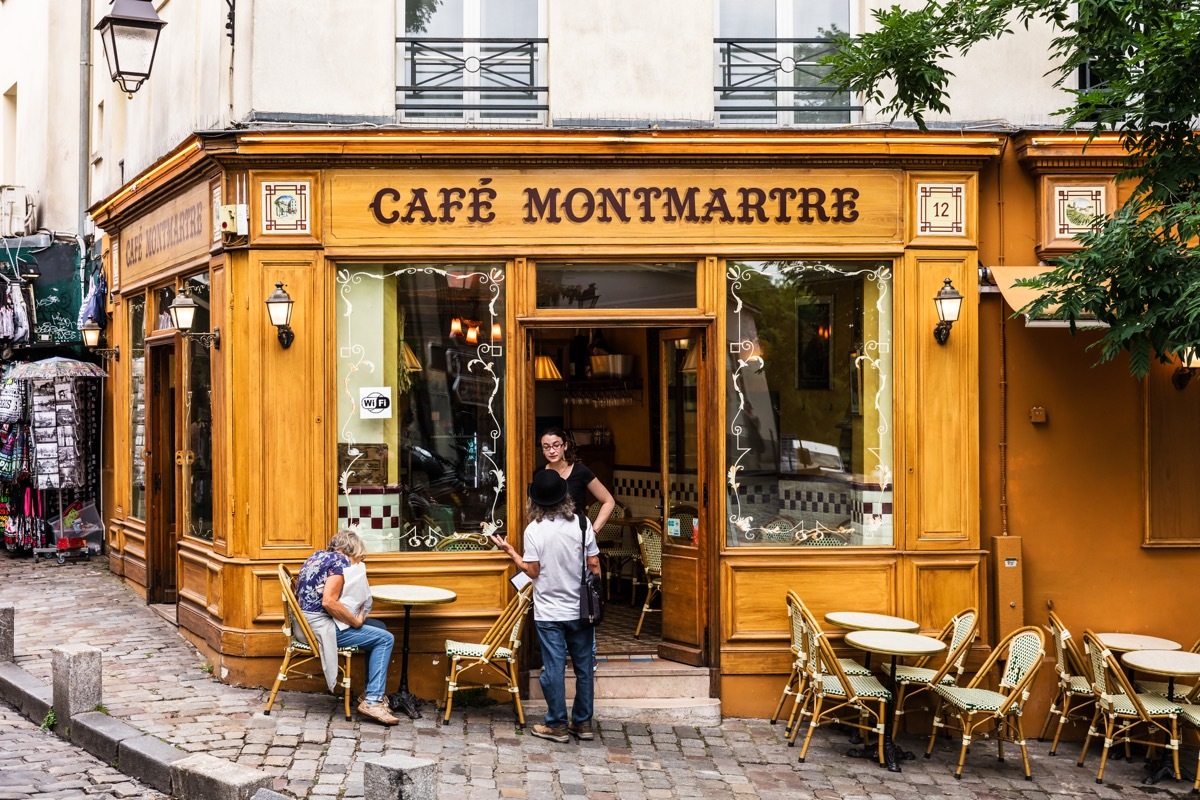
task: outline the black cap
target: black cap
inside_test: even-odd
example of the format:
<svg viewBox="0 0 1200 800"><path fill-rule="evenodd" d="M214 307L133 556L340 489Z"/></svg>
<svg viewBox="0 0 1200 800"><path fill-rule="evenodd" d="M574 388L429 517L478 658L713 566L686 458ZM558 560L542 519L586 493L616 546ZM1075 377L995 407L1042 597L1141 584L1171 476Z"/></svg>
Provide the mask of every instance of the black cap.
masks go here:
<svg viewBox="0 0 1200 800"><path fill-rule="evenodd" d="M536 473L528 488L529 499L538 506L553 507L559 505L567 495L568 489L566 481L554 470L544 469Z"/></svg>

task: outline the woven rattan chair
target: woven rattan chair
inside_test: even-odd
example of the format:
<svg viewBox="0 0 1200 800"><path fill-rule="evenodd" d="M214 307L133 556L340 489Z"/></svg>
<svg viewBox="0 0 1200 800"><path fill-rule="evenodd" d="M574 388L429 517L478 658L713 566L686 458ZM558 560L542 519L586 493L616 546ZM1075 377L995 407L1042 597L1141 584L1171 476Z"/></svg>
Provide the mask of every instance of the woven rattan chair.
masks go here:
<svg viewBox="0 0 1200 800"><path fill-rule="evenodd" d="M527 584L511 600L478 644L446 640L446 654L448 661L448 671L443 699L443 725L449 724L454 695L463 683L490 689L494 685L506 689L511 695L519 727L524 727L525 721L519 694L517 653L521 645L523 627L531 601L532 584Z"/></svg>
<svg viewBox="0 0 1200 800"><path fill-rule="evenodd" d="M1181 710L1180 718L1183 722L1196 730L1200 735L1200 684L1197 684L1180 704ZM1200 752L1198 754L1196 777L1193 787L1193 794L1200 791Z"/></svg>
<svg viewBox="0 0 1200 800"><path fill-rule="evenodd" d="M1183 710L1180 705L1156 694L1136 692L1117 657L1101 642L1091 630L1084 630L1084 645L1092 672L1092 688L1096 698L1096 707L1078 762L1082 767L1092 740L1102 736L1104 744L1095 782L1101 783L1110 749L1114 743L1141 744L1151 747L1164 746L1171 752L1173 773L1176 780L1180 778L1178 720ZM1166 741L1165 746L1153 740L1157 733L1162 733ZM1104 724L1102 733L1097 726L1102 719ZM1134 735L1144 725L1140 738Z"/></svg>
<svg viewBox="0 0 1200 800"><path fill-rule="evenodd" d="M798 733L804 726L804 718L811 715L811 711L808 707L816 687L812 676L818 673L822 676L827 674L819 655L819 638L824 636L821 626L811 611L794 592L790 592L789 604L796 610L801 619L801 631L803 638L804 661L809 674L804 679L804 696L797 698L787 724L788 746L794 746ZM851 679L872 676L870 670L852 658L835 656L841 671Z"/></svg>
<svg viewBox="0 0 1200 800"><path fill-rule="evenodd" d="M946 655L940 664L933 661L933 657L926 657L911 665L898 665L892 682L897 695L894 705L896 715L903 721L906 703L923 693L927 693L931 684L956 685L964 671L966 659L971 645L975 639L978 626L978 614L976 608L968 608L955 615L944 627L937 637L947 643ZM891 664L885 661L883 671L890 673Z"/></svg>
<svg viewBox="0 0 1200 800"><path fill-rule="evenodd" d="M647 594L634 636L635 639L639 638L646 614L660 612L660 609L652 609L651 604L654 598L661 593L662 579L662 530L658 524L648 520L641 523L638 528L638 542L647 585Z"/></svg>
<svg viewBox="0 0 1200 800"><path fill-rule="evenodd" d="M770 724L776 724L786 702L790 696L793 704L789 716L787 728L789 733L798 709L805 703L805 691L808 685L808 649L805 630L806 616L803 612L803 603L795 592L789 590L786 595L786 608L789 622L790 638L789 648L792 658L792 668L774 713L770 719Z"/></svg>
<svg viewBox="0 0 1200 800"><path fill-rule="evenodd" d="M1096 701L1091 685L1090 671L1086 666L1085 660L1070 632L1056 614L1052 610L1049 614L1049 631L1055 650L1055 666L1058 684L1038 739L1042 742L1053 719L1057 716L1057 723L1049 754L1055 755L1064 724L1072 720L1085 721L1089 718L1080 714L1078 710Z"/></svg>
<svg viewBox="0 0 1200 800"><path fill-rule="evenodd" d="M850 676L846 674L826 634L817 633L812 637L816 644L816 659L810 659L811 671L809 679L812 683L811 696L811 711L807 713L808 719L807 731L798 761L804 763L814 731L823 724L839 724L876 734L876 744L880 766L884 764L884 724L890 693L874 676ZM806 715L803 711L794 729L802 727Z"/></svg>
<svg viewBox="0 0 1200 800"><path fill-rule="evenodd" d="M1031 685L1041 664L1045 651L1044 635L1038 627L1026 626L1013 631L998 644L968 684L962 687L933 684L929 687L939 700L934 712L933 729L925 756L930 757L940 732L948 728L956 728L961 734L961 748L954 776L960 780L968 749L974 738L986 738L994 734L997 741L999 761L1004 761L1003 742L1010 741L1020 747L1026 781L1032 779L1021 718ZM1005 665L998 692L988 689L984 685L994 665L1002 658Z"/></svg>
<svg viewBox="0 0 1200 800"><path fill-rule="evenodd" d="M620 548L624 543L624 526L614 521L628 518L628 510L622 503L616 502L608 521L600 530L595 532L597 544L600 549L600 557L607 594L611 597L611 588L614 571L619 578L627 563L634 561L633 556L625 555L629 551L624 551L619 555L614 556L605 551L612 548ZM594 520L601 507L601 502L595 501L587 507L587 518Z"/></svg>
<svg viewBox="0 0 1200 800"><path fill-rule="evenodd" d="M491 550L495 548L491 541L481 533L457 533L440 539L434 546L433 550L444 552L473 551Z"/></svg>
<svg viewBox="0 0 1200 800"><path fill-rule="evenodd" d="M269 715L277 693L282 683L292 676L324 679L320 658L320 645L301 609L295 594L293 578L285 565L281 564L277 568L285 609L285 621L282 629L287 639L287 644L281 665L264 710L264 715ZM360 651L357 646L338 648L340 686L343 690L346 720L351 720L351 688L350 673L352 656ZM316 672L301 671L302 666L312 670L311 664L315 664Z"/></svg>

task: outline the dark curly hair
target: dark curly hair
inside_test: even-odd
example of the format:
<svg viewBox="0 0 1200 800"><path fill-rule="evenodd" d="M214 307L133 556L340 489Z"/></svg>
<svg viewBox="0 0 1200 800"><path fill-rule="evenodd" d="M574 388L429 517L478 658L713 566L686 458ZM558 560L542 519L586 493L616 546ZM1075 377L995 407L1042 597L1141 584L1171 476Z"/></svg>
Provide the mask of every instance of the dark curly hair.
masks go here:
<svg viewBox="0 0 1200 800"><path fill-rule="evenodd" d="M540 446L541 440L547 436L555 436L563 440L565 446L563 452L563 459L569 464L573 464L577 462L576 446L573 439L568 432L560 427L549 427L539 435L537 440Z"/></svg>

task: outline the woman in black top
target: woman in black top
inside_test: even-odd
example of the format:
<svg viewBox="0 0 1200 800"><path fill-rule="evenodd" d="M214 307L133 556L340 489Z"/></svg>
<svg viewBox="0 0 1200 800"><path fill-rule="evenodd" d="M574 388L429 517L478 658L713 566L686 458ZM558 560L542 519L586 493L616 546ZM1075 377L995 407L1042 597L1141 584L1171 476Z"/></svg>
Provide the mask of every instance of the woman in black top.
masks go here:
<svg viewBox="0 0 1200 800"><path fill-rule="evenodd" d="M598 531L603 528L615 507L615 501L612 495L592 471L583 463L576 461L574 444L563 429L555 427L545 430L540 438L540 444L543 455L548 462L545 468L555 470L567 483L569 493L575 504L575 512L582 514L586 513L586 500L588 491L601 504L600 509L592 523L593 530Z"/></svg>

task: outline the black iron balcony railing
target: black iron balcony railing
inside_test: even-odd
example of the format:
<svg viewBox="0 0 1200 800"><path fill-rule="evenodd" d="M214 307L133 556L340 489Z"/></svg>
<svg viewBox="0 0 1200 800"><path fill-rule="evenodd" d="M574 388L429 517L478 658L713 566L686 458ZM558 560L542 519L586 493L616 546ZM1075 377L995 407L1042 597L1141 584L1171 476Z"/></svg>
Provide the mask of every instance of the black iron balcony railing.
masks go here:
<svg viewBox="0 0 1200 800"><path fill-rule="evenodd" d="M825 56L835 51L835 41L827 38L760 38L742 39L716 38L715 42L717 53L717 78L715 108L718 122L737 124L833 124L850 122L850 113L863 109L851 103L851 95L823 82L830 69L818 63Z"/></svg>
<svg viewBox="0 0 1200 800"><path fill-rule="evenodd" d="M548 108L544 66L547 39L511 38L459 38L397 37L402 63L401 82L397 87L397 108L404 121L478 122L542 122Z"/></svg>

